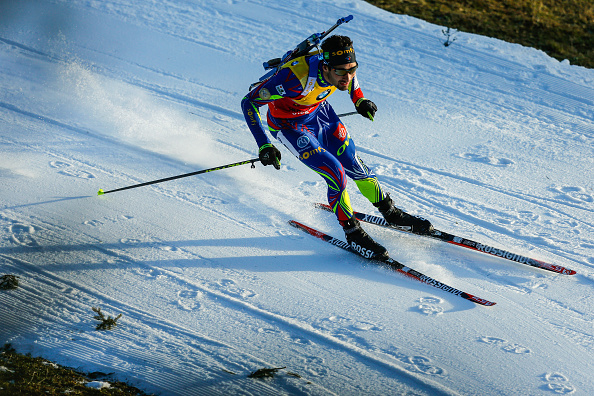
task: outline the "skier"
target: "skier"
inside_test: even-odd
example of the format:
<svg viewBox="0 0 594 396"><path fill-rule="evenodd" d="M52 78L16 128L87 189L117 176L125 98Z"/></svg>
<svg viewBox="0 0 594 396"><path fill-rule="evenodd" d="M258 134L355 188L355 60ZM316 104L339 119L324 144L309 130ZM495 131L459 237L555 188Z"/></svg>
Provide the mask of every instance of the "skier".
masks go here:
<svg viewBox="0 0 594 396"><path fill-rule="evenodd" d="M354 215L346 188L347 176L354 180L361 193L375 206L390 224L411 227L414 233L429 234L433 229L431 223L424 219L410 215L395 207L389 195L384 192L372 170L367 167L357 154L354 142L331 106L326 100L336 90L347 91L358 113L373 121L377 107L371 100L365 98L356 77L357 63L352 41L349 37L334 35L324 40L319 51L289 61L280 67L278 72L257 86L244 97L241 104L246 121L259 147L259 159L264 166L272 165L278 170L281 164L281 153L271 142L262 127L259 108L268 104L267 124L271 135L280 142L305 165L317 173L326 181L328 188L328 201L344 231L348 244L361 255L367 258L384 259L388 257L386 249L370 237L363 229Z"/></svg>

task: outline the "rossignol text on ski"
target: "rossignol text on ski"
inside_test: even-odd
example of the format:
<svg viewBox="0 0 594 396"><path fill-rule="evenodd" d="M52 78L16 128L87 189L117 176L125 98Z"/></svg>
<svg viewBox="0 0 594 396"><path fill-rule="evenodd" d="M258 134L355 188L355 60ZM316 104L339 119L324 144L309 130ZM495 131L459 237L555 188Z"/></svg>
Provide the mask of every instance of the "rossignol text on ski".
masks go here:
<svg viewBox="0 0 594 396"><path fill-rule="evenodd" d="M568 275L573 275L577 273L574 270L558 265L547 263L543 261L527 257L487 245L465 238L442 231L434 229L430 234L417 234L424 236L440 240L444 242L456 245L480 252L499 257L515 262L561 274ZM366 213L356 212L353 215L360 221L404 232L413 233L410 229L390 225L386 220L381 217ZM329 205L318 203L314 206L327 211L331 211Z"/></svg>

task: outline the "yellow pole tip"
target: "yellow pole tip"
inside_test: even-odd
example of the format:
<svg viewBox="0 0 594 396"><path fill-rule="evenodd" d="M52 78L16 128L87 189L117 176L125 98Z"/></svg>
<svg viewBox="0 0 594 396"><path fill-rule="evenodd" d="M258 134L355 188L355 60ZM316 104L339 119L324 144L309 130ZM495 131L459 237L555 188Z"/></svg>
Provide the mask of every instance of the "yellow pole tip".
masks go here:
<svg viewBox="0 0 594 396"><path fill-rule="evenodd" d="M98 192L98 195L103 195L104 194L104 190L102 189L101 188Z"/></svg>

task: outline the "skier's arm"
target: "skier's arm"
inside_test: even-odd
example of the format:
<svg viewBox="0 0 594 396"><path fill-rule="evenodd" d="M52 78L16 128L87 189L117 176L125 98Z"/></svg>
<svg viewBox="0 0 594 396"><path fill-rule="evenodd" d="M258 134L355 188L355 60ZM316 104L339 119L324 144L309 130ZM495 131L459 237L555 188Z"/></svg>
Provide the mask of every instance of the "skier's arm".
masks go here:
<svg viewBox="0 0 594 396"><path fill-rule="evenodd" d="M355 74L352 79L350 84L348 88L348 92L353 103L354 104L356 104L358 100L363 99L364 99L364 96L362 91L359 85L358 80L356 74Z"/></svg>
<svg viewBox="0 0 594 396"><path fill-rule="evenodd" d="M294 74L288 68L282 70L277 74L251 91L242 99L241 106L246 122L256 141L259 148L266 144L270 144L270 140L266 134L262 125L260 113L259 109L266 104L285 97L297 97L302 89L299 81Z"/></svg>
<svg viewBox="0 0 594 396"><path fill-rule="evenodd" d="M249 95L246 95L241 102L241 108L249 128L253 135L259 147L263 146L265 144L270 143L270 141L264 130L262 126L260 113L259 108L264 104L257 104L257 101L250 100Z"/></svg>
<svg viewBox="0 0 594 396"><path fill-rule="evenodd" d="M367 118L373 121L377 107L371 100L365 98L359 85L356 74L351 81L348 91L352 101L355 105L357 112Z"/></svg>

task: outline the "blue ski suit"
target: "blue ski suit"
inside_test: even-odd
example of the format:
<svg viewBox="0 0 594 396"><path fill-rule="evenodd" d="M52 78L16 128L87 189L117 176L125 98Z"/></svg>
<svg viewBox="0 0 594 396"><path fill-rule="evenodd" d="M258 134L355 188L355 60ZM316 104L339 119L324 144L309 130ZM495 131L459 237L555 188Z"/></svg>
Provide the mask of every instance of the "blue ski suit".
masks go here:
<svg viewBox="0 0 594 396"><path fill-rule="evenodd" d="M353 211L347 191L347 176L354 181L363 195L372 203L376 203L384 199L385 195L373 171L366 166L356 153L355 143L331 106L326 100L337 88L324 80L322 70L322 61L315 55L294 59L288 62L274 75L257 86L243 98L241 105L246 121L259 147L271 143L262 126L259 108L268 104L267 124L270 134L284 145L305 165L320 175L327 182L328 191L327 195L329 203L341 224L353 216ZM355 74L348 88L348 92L354 104L364 97Z"/></svg>

